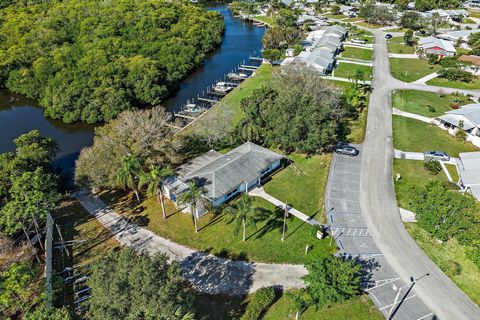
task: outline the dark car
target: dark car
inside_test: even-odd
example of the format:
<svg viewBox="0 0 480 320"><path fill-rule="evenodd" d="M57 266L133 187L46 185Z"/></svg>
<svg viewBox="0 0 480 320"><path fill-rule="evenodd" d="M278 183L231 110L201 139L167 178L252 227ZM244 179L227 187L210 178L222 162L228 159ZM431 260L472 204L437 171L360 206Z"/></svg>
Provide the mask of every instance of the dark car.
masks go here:
<svg viewBox="0 0 480 320"><path fill-rule="evenodd" d="M393 37L392 34L386 34L385 37L387 39L391 39Z"/></svg>
<svg viewBox="0 0 480 320"><path fill-rule="evenodd" d="M333 150L338 154L343 154L351 156L355 156L359 154L359 150L354 147L347 144L343 144L343 145L338 146Z"/></svg>
<svg viewBox="0 0 480 320"><path fill-rule="evenodd" d="M424 156L425 160L448 161L450 160L450 156L446 153L441 151L430 151L428 152L424 152Z"/></svg>

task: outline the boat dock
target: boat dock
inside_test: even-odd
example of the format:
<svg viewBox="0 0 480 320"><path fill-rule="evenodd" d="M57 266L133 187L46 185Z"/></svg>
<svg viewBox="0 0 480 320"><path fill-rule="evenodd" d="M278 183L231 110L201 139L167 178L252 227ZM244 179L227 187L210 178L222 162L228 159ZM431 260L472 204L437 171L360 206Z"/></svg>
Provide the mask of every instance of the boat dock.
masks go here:
<svg viewBox="0 0 480 320"><path fill-rule="evenodd" d="M180 111L173 112L172 117L172 128L178 129L180 131L186 127L201 116L237 87L245 80L253 75L263 62L263 58L255 55L250 55L247 60L242 61L235 69L225 75L220 79L211 84L194 98L188 100L185 105L183 105Z"/></svg>

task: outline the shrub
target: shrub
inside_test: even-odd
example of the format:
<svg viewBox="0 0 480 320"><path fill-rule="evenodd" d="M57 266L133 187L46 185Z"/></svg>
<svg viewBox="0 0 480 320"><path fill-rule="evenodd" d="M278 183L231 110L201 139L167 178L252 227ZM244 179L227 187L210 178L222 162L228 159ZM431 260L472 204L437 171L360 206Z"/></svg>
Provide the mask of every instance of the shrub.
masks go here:
<svg viewBox="0 0 480 320"><path fill-rule="evenodd" d="M455 137L457 140L462 142L466 140L467 134L463 129L459 128L458 129L456 132Z"/></svg>
<svg viewBox="0 0 480 320"><path fill-rule="evenodd" d="M471 247L467 247L465 251L466 257L471 261L479 268L480 268L480 242Z"/></svg>
<svg viewBox="0 0 480 320"><path fill-rule="evenodd" d="M451 67L447 68L444 68L438 71L439 77L444 78L445 78L451 81L464 82L471 82L473 79L473 75L470 73L466 71L459 68Z"/></svg>
<svg viewBox="0 0 480 320"><path fill-rule="evenodd" d="M442 270L447 274L452 276L455 275L460 275L462 271L462 266L457 262L453 260L446 260L439 265Z"/></svg>
<svg viewBox="0 0 480 320"><path fill-rule="evenodd" d="M440 164L438 161L432 160L434 161L425 161L424 164L424 169L430 173L432 175L437 175L442 169Z"/></svg>
<svg viewBox="0 0 480 320"><path fill-rule="evenodd" d="M255 320L260 319L267 310L275 301L277 297L274 286L270 287L265 287L261 288L255 292L248 305L245 312L241 318L241 320Z"/></svg>

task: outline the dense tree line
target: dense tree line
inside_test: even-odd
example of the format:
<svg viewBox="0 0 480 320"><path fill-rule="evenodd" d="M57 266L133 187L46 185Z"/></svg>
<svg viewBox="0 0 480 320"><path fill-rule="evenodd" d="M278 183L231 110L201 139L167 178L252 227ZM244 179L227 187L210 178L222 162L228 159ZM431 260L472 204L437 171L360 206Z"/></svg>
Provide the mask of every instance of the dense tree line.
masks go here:
<svg viewBox="0 0 480 320"><path fill-rule="evenodd" d="M335 142L344 137L345 124L350 117L354 117L366 102L366 97L357 86L352 87L343 95L317 73L298 63L275 73L273 81L254 91L253 95L241 101L241 106L245 114L244 118L237 127L237 134L241 139L270 147L279 148L288 153L293 152L312 153L328 151Z"/></svg>
<svg viewBox="0 0 480 320"><path fill-rule="evenodd" d="M418 225L439 240L446 241L453 238L457 239L459 243L467 247L467 256L480 267L480 207L473 197L469 195L462 194L456 191L451 190L441 182L435 181L428 184L423 190L411 189L411 205L418 221Z"/></svg>
<svg viewBox="0 0 480 320"><path fill-rule="evenodd" d="M19 1L0 10L0 86L38 100L45 109L45 115L68 122L81 120L91 123L114 118L119 112L140 106L157 104L176 88L180 79L203 61L205 53L215 48L221 41L224 25L221 15L184 2L156 0L139 0L103 1L89 0L67 1L54 0L50 1Z"/></svg>

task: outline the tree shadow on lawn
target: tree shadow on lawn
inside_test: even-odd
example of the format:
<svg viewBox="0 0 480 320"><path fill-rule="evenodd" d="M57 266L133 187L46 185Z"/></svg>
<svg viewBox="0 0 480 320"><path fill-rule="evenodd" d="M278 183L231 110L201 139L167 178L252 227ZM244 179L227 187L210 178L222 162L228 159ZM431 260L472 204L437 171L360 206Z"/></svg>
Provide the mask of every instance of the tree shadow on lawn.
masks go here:
<svg viewBox="0 0 480 320"><path fill-rule="evenodd" d="M220 251L216 252L213 247L209 247L199 252L206 254L210 254L215 256L219 258L228 259L236 261L239 261L250 262L249 258L248 257L248 253L244 251L242 251L238 253L231 252L230 250L226 248L222 248Z"/></svg>
<svg viewBox="0 0 480 320"><path fill-rule="evenodd" d="M291 236L297 231L301 228L306 225L313 227L305 221L303 221L299 226L285 237L285 241L287 239ZM307 220L313 220L313 219L319 212L319 210L317 210L313 215L309 216L309 219Z"/></svg>

